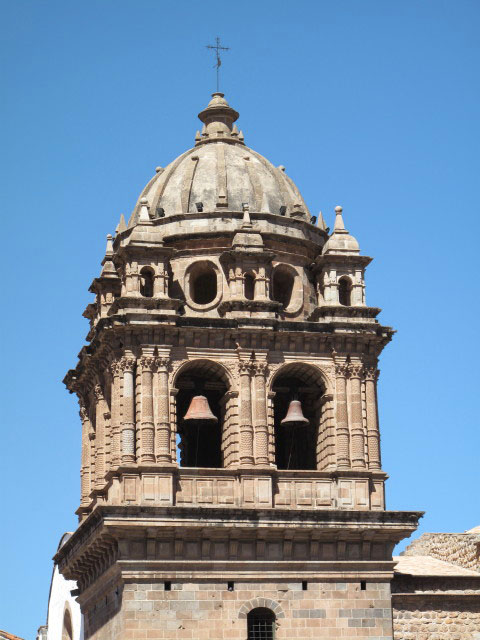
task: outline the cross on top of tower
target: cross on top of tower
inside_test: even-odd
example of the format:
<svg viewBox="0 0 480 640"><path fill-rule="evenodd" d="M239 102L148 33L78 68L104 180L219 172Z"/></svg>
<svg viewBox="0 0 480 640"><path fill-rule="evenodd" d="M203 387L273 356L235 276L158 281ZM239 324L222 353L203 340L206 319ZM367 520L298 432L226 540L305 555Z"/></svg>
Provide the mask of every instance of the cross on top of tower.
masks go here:
<svg viewBox="0 0 480 640"><path fill-rule="evenodd" d="M215 66L216 70L216 91L219 92L219 69L222 64L220 54L221 51L227 51L231 48L222 46L220 42L220 38L217 36L215 45L206 45L206 48L210 49L215 51L216 58L216 62Z"/></svg>

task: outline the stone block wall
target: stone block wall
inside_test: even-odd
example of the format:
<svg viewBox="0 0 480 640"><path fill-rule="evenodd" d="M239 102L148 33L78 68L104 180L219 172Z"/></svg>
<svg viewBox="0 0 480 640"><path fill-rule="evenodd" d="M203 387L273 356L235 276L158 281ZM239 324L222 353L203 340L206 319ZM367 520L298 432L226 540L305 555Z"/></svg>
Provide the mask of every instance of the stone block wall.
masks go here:
<svg viewBox="0 0 480 640"><path fill-rule="evenodd" d="M452 596L449 602L443 599L439 603L438 598L432 597L426 597L411 603L397 603L393 611L394 623L394 640L480 640L480 603L464 602Z"/></svg>
<svg viewBox="0 0 480 640"><path fill-rule="evenodd" d="M352 640L361 638L392 640L392 625L390 587L388 583L367 582L362 590L361 582L308 582L305 591L302 582L257 583L235 582L233 591L229 591L227 582L171 582L171 590L166 590L164 581L156 583L125 583L122 596L121 628L117 623L117 632L121 630L121 636L115 635L112 620L95 634L93 638L113 640L120 637L124 640L156 639L215 640L219 639L244 640L247 636L247 615L250 610L259 607L269 607L276 615L276 640L310 640L314 638ZM87 627L86 640L90 638Z"/></svg>
<svg viewBox="0 0 480 640"><path fill-rule="evenodd" d="M458 533L425 533L411 544L405 550L404 555L427 555L449 563L469 569L480 571L480 556L479 552L480 538L480 534Z"/></svg>

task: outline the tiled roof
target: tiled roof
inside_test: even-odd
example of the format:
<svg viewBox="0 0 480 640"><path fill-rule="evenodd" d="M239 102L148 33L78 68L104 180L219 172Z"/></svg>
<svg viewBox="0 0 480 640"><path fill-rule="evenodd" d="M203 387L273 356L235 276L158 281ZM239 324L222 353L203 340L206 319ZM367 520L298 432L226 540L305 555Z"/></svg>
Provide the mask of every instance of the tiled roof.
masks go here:
<svg viewBox="0 0 480 640"><path fill-rule="evenodd" d="M2 630L0 630L0 640L23 640L23 639L15 635Z"/></svg>
<svg viewBox="0 0 480 640"><path fill-rule="evenodd" d="M432 557L427 555L423 556L396 556L392 559L397 562L394 569L395 573L401 575L424 576L476 577L480 579L480 572L458 566Z"/></svg>

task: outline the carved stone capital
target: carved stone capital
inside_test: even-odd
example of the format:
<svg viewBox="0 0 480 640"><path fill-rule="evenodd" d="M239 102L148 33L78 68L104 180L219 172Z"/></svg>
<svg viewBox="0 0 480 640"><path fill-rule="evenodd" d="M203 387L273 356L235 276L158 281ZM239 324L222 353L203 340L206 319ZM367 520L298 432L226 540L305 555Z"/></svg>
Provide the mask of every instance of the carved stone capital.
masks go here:
<svg viewBox="0 0 480 640"><path fill-rule="evenodd" d="M123 356L119 361L119 365L120 367L123 372L133 372L135 367L136 361L135 357Z"/></svg>
<svg viewBox="0 0 480 640"><path fill-rule="evenodd" d="M256 363L249 361L243 360L245 361L239 361L238 366L239 374L242 375L252 375Z"/></svg>
<svg viewBox="0 0 480 640"><path fill-rule="evenodd" d="M157 359L152 356L143 356L140 358L140 362L142 369L142 371L147 371L152 372L154 369L157 363L156 364L156 360Z"/></svg>
<svg viewBox="0 0 480 640"><path fill-rule="evenodd" d="M252 371L255 376L259 376L266 377L269 371L267 362L254 362L256 363L252 363Z"/></svg>
<svg viewBox="0 0 480 640"><path fill-rule="evenodd" d="M350 363L348 367L348 370L351 378L361 378L363 373L364 368L362 363Z"/></svg>
<svg viewBox="0 0 480 640"><path fill-rule="evenodd" d="M366 380L375 382L378 378L380 372L379 371L375 365L366 365L368 366L364 366L364 372L365 378Z"/></svg>
<svg viewBox="0 0 480 640"><path fill-rule="evenodd" d="M103 400L104 398L103 390L100 384L96 384L94 388L94 394L97 401Z"/></svg>
<svg viewBox="0 0 480 640"><path fill-rule="evenodd" d="M82 424L86 424L84 423L87 422L88 418L88 413L86 408L84 404L82 402L80 405L79 413Z"/></svg>
<svg viewBox="0 0 480 640"><path fill-rule="evenodd" d="M121 360L119 359L115 359L110 363L109 367L111 374L113 377L117 377L121 375L122 371Z"/></svg>
<svg viewBox="0 0 480 640"><path fill-rule="evenodd" d="M168 372L170 371L172 367L172 363L169 357L156 357L155 360L155 364L157 368L157 370L163 370L164 372Z"/></svg>
<svg viewBox="0 0 480 640"><path fill-rule="evenodd" d="M349 367L348 363L344 362L340 362L342 363L335 363L335 373L336 377L347 377L349 374Z"/></svg>

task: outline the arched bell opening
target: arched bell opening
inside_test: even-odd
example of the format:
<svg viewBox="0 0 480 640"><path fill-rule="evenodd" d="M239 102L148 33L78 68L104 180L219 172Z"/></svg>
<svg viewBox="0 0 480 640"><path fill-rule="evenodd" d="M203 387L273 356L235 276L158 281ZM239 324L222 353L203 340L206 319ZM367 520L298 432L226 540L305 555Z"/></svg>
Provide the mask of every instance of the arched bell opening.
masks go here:
<svg viewBox="0 0 480 640"><path fill-rule="evenodd" d="M247 300L255 300L255 275L252 273L246 273L244 277L244 295Z"/></svg>
<svg viewBox="0 0 480 640"><path fill-rule="evenodd" d="M140 272L140 292L143 297L153 297L154 293L154 274L152 269L148 267L143 267Z"/></svg>
<svg viewBox="0 0 480 640"><path fill-rule="evenodd" d="M317 461L318 439L322 408L320 399L324 392L324 385L318 372L311 365L294 365L283 368L276 377L271 388L275 394L273 401L274 416L275 454L277 468L281 470L314 470L318 468Z"/></svg>
<svg viewBox="0 0 480 640"><path fill-rule="evenodd" d="M224 398L229 386L227 378L219 366L212 362L203 361L194 363L180 374L176 382L178 393L176 397L177 407L177 425L178 447L180 454L179 464L183 467L201 467L220 468L224 466L224 460L222 442L225 424L225 405Z"/></svg>
<svg viewBox="0 0 480 640"><path fill-rule="evenodd" d="M351 280L346 276L344 276L339 279L338 286L339 304L345 306L351 306L351 300L352 284Z"/></svg>

